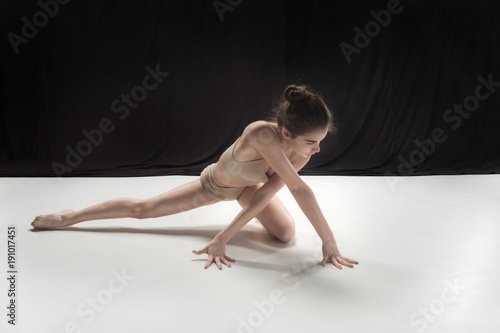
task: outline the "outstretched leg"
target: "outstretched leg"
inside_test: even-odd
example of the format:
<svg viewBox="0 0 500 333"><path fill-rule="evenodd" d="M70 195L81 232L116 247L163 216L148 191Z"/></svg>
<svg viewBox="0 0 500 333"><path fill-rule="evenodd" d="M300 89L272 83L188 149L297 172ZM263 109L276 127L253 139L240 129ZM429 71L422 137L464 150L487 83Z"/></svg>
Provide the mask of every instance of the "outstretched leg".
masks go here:
<svg viewBox="0 0 500 333"><path fill-rule="evenodd" d="M52 214L37 216L31 224L35 229L49 229L68 226L85 221L104 219L123 218L128 217L142 219L147 218L151 218L175 214L218 202L219 200L213 198L207 194L199 179L184 184L158 196L143 200L128 198L119 198L110 200L88 207L79 211L67 210Z"/></svg>

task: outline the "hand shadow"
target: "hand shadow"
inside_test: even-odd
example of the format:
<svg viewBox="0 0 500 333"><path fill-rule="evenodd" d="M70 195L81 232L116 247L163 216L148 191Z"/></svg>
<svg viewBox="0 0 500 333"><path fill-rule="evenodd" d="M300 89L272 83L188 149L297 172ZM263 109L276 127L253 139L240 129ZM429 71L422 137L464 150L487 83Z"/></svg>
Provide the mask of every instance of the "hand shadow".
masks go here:
<svg viewBox="0 0 500 333"><path fill-rule="evenodd" d="M47 231L58 232L78 232L101 233L120 233L141 234L162 235L169 236L173 235L178 236L193 236L205 238L207 243L213 239L224 227L218 226L198 228L194 227L188 228L142 228L120 227L74 227L73 226L55 229L29 229L33 232L43 232ZM267 255L272 254L282 249L294 247L295 241L284 243L272 237L263 229L247 225L244 229L240 230L230 241L227 245L250 249ZM237 264L244 267L256 268L265 270L286 271L291 267L268 263L245 260L236 260ZM206 258L192 259L192 261L201 261L205 262Z"/></svg>

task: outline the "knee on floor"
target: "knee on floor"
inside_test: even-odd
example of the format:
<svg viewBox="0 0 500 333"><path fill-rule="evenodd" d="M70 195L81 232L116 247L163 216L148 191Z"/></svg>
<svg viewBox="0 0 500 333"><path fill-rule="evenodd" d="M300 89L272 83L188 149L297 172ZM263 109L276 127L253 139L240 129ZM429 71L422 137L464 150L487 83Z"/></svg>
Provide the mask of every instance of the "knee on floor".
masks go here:
<svg viewBox="0 0 500 333"><path fill-rule="evenodd" d="M292 231L288 231L284 233L277 237L278 240L284 243L292 242L295 237L295 232L293 229Z"/></svg>
<svg viewBox="0 0 500 333"><path fill-rule="evenodd" d="M291 223L289 226L283 228L276 237L278 240L284 243L287 243L292 241L295 237L296 232L295 231L295 225L293 221L293 219Z"/></svg>

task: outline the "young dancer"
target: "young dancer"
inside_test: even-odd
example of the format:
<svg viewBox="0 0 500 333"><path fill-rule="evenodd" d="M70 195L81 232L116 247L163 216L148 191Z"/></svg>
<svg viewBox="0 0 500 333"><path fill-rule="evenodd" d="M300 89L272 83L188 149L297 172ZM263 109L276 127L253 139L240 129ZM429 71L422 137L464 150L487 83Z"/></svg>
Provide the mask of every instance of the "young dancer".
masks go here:
<svg viewBox="0 0 500 333"><path fill-rule="evenodd" d="M330 133L335 131L332 114L321 97L305 86L289 85L285 89L280 101L276 109L273 121L256 121L248 125L237 140L223 153L217 162L208 166L202 171L200 178L149 199L141 200L129 198L116 198L78 211L66 210L56 213L37 216L31 224L36 229L49 229L70 226L84 221L127 217L142 219L166 216L222 201L237 200L242 209L227 227L218 234L205 248L192 252L198 255L206 253L208 257L205 266L206 270L213 262L221 270L223 264L229 267L236 261L225 254L225 245L239 230L253 218L257 219L271 236L283 242L290 242L295 236L295 221L275 194L286 185L300 207L315 229L322 241L323 260L320 265L330 262L341 270L343 265L351 268L358 262L341 255L339 251L332 231L322 213L312 190L301 178L298 173L310 159L312 155L320 152L320 142Z"/></svg>

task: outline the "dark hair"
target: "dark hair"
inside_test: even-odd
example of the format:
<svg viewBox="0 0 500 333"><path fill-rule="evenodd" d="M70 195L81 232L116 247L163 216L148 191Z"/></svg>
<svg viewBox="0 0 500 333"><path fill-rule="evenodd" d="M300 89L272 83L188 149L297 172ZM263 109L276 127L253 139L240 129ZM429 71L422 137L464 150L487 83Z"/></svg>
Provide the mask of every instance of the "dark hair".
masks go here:
<svg viewBox="0 0 500 333"><path fill-rule="evenodd" d="M275 121L280 129L285 128L295 137L319 129L328 129L328 133L335 133L337 129L334 123L333 115L325 103L320 95L312 91L309 87L302 85L289 85L285 88L281 98L274 109Z"/></svg>

